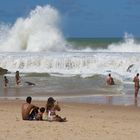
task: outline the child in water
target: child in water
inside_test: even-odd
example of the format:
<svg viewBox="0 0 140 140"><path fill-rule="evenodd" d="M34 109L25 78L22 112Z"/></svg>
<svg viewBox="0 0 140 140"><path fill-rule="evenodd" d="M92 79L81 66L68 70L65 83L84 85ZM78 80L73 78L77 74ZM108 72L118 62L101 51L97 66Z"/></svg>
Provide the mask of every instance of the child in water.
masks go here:
<svg viewBox="0 0 140 140"><path fill-rule="evenodd" d="M4 87L7 87L9 82L9 81L5 75L4 77Z"/></svg>

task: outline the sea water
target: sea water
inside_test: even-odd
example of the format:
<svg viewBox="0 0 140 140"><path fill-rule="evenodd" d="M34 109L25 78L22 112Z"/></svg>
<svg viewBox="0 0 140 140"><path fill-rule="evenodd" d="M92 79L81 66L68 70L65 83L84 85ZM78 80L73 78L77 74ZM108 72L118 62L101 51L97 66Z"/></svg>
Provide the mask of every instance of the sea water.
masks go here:
<svg viewBox="0 0 140 140"><path fill-rule="evenodd" d="M7 88L3 88L3 75L1 78L0 98L24 98L29 95L30 95L37 99L46 100L50 96L54 96L60 100L71 101L75 101L89 103L96 103L127 104L134 104L133 100L134 92L132 79L140 70L140 40L127 33L121 38L65 38L59 26L60 15L57 10L49 5L42 7L37 5L36 9L32 10L28 16L24 18L22 17L18 18L16 22L13 25L1 24L0 29L0 67L8 69L8 74L5 74L9 80L9 85ZM111 86L107 86L105 81L107 76L110 72L115 80L115 85ZM15 73L18 69L20 71L21 81L21 85L17 87L15 84ZM31 82L35 83L35 86L30 86L25 82Z"/></svg>

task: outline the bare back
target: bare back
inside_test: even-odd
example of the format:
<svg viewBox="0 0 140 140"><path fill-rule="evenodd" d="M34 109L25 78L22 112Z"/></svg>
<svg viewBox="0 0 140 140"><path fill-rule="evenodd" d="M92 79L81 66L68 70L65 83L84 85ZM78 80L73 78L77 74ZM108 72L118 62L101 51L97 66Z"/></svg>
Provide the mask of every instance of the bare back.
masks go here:
<svg viewBox="0 0 140 140"><path fill-rule="evenodd" d="M115 84L113 78L112 77L108 77L106 81L107 85L114 85Z"/></svg>
<svg viewBox="0 0 140 140"><path fill-rule="evenodd" d="M35 106L31 104L27 103L24 103L22 106L22 119L25 120L27 119L31 111Z"/></svg>
<svg viewBox="0 0 140 140"><path fill-rule="evenodd" d="M136 84L133 86L138 87L139 87L139 79L136 75L136 77L134 77L133 82Z"/></svg>

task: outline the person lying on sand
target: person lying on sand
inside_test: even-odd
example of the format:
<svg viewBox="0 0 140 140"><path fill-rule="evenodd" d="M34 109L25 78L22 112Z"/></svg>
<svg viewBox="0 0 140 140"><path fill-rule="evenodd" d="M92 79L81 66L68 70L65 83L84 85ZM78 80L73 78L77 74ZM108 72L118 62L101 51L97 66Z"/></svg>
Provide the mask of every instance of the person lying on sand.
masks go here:
<svg viewBox="0 0 140 140"><path fill-rule="evenodd" d="M66 118L63 118L58 115L56 115L56 111L60 111L61 110L59 105L58 102L51 97L49 97L46 105L47 119L48 121L52 121L65 122L66 120Z"/></svg>
<svg viewBox="0 0 140 140"><path fill-rule="evenodd" d="M22 106L22 119L25 120L31 120L35 119L36 114L37 115L39 107L36 106L32 104L31 105L32 99L29 95L26 99L26 103L23 103Z"/></svg>

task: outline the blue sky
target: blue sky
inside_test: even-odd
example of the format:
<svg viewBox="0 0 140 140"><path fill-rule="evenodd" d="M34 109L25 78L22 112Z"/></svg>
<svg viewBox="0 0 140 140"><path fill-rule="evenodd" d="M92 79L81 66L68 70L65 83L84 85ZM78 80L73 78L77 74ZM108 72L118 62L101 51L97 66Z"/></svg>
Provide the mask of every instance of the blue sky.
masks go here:
<svg viewBox="0 0 140 140"><path fill-rule="evenodd" d="M30 10L35 8L38 5L45 5L49 4L57 9L60 13L62 17L62 30L65 36L68 37L122 37L124 34L126 32L134 35L134 37L140 37L140 0L0 0L0 21L3 22L10 22L14 23L17 18L23 16L27 15L30 11Z"/></svg>

